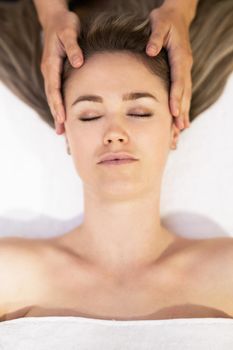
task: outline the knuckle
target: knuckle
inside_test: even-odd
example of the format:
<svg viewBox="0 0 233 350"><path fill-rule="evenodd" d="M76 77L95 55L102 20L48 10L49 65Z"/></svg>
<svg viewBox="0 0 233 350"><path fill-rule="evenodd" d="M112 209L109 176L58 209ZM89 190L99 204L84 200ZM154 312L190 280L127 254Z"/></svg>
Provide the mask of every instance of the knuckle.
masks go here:
<svg viewBox="0 0 233 350"><path fill-rule="evenodd" d="M57 105L55 98L55 96L52 96L51 100L52 98L52 103L54 114L54 116L55 118L58 110Z"/></svg>
<svg viewBox="0 0 233 350"><path fill-rule="evenodd" d="M173 91L174 95L178 94L179 95L183 92L185 84L185 81L183 77L181 77L177 78L175 81L174 79L173 86Z"/></svg>
<svg viewBox="0 0 233 350"><path fill-rule="evenodd" d="M180 101L182 96L181 92L177 91L177 89L173 89L173 90L170 95L170 99L174 101L175 102L176 102Z"/></svg>
<svg viewBox="0 0 233 350"><path fill-rule="evenodd" d="M54 90L51 84L50 83L47 87L47 95L50 96L51 99L53 99L53 92Z"/></svg>
<svg viewBox="0 0 233 350"><path fill-rule="evenodd" d="M59 90L54 90L53 88L52 100L54 108L57 109L59 106L60 105L62 104L62 100L61 95Z"/></svg>
<svg viewBox="0 0 233 350"><path fill-rule="evenodd" d="M58 100L58 96L54 102L54 106L56 110L61 104L61 102L59 98Z"/></svg>
<svg viewBox="0 0 233 350"><path fill-rule="evenodd" d="M49 56L47 57L42 61L41 65L41 69L43 69L44 74L50 67L52 60Z"/></svg>
<svg viewBox="0 0 233 350"><path fill-rule="evenodd" d="M150 40L152 44L162 40L163 36L161 32L155 31L151 34L151 40Z"/></svg>
<svg viewBox="0 0 233 350"><path fill-rule="evenodd" d="M76 43L72 42L68 43L66 46L66 50L70 52L69 53L73 55L75 54L77 50L77 46Z"/></svg>
<svg viewBox="0 0 233 350"><path fill-rule="evenodd" d="M62 41L65 41L69 38L74 37L75 32L74 29L73 29L69 27L64 27L66 28L61 29L59 33L59 36Z"/></svg>
<svg viewBox="0 0 233 350"><path fill-rule="evenodd" d="M171 99L174 103L178 104L176 103L181 104L182 100L182 96L177 94L172 96L171 95Z"/></svg>
<svg viewBox="0 0 233 350"><path fill-rule="evenodd" d="M183 99L183 89L178 90L176 89L171 96L171 98L173 101L181 104Z"/></svg>
<svg viewBox="0 0 233 350"><path fill-rule="evenodd" d="M55 121L56 119L56 117L55 108L54 108L52 103L50 101L49 106L49 108L52 115L54 119Z"/></svg>
<svg viewBox="0 0 233 350"><path fill-rule="evenodd" d="M189 98L190 99L188 95L187 94L186 90L184 90L182 97L182 101L183 109L185 110L186 109L189 102Z"/></svg>

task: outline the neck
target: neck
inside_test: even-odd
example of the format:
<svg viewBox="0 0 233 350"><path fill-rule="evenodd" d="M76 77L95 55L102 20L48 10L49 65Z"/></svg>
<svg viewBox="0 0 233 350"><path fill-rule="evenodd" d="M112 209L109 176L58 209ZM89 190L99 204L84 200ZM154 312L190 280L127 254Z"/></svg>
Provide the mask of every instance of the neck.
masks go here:
<svg viewBox="0 0 233 350"><path fill-rule="evenodd" d="M78 245L82 256L95 265L101 268L119 272L141 267L143 268L156 262L168 246L174 241L175 235L168 231L161 225L159 209L159 195L152 191L147 195L130 198L128 196L126 200L101 198L93 193L85 193L84 212L84 220L76 232L77 245Z"/></svg>

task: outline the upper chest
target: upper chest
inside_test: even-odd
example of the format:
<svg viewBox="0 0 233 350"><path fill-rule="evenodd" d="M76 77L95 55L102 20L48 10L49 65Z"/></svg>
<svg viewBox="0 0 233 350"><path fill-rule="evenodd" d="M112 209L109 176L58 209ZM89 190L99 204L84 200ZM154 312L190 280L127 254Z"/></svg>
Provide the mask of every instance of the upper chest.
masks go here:
<svg viewBox="0 0 233 350"><path fill-rule="evenodd" d="M129 274L128 279L115 279L110 274L100 275L93 269L88 269L83 266L69 254L54 251L43 256L44 272L36 277L41 279L41 288L40 298L31 296L24 295L18 307L14 307L13 313L9 313L8 319L20 317L63 315L110 319L154 319L200 317L229 317L224 311L216 300L215 295L211 293L210 275L200 252L193 256L183 254L175 256L166 264L164 263L139 275L136 270ZM200 269L196 268L199 262Z"/></svg>

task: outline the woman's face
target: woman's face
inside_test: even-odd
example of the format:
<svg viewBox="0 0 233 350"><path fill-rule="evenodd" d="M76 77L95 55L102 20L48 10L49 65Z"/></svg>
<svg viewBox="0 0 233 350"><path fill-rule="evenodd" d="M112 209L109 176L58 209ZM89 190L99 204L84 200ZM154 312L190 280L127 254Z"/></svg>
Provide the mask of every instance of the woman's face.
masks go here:
<svg viewBox="0 0 233 350"><path fill-rule="evenodd" d="M174 124L169 108L168 94L159 78L151 73L132 53L121 52L119 53L102 53L96 54L86 61L81 68L74 69L67 82L64 96L66 109L65 136L70 147L71 154L77 171L84 184L84 187L96 192L124 196L151 189L160 184L160 182L169 151L176 143L179 131ZM103 154L108 152L128 152L138 159L138 161L121 165L107 166L97 164ZM80 102L76 101L82 95L98 95L101 102L85 100ZM152 94L155 98L147 97L134 99L126 97L133 92ZM100 117L90 121L83 121L79 119L86 119ZM143 118L142 114L150 114Z"/></svg>

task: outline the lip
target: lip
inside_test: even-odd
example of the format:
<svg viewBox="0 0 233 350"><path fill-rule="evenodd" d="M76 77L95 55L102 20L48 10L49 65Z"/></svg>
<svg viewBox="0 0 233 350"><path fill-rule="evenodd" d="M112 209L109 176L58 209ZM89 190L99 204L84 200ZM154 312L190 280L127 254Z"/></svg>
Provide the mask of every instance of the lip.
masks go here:
<svg viewBox="0 0 233 350"><path fill-rule="evenodd" d="M134 162L138 160L134 159L121 159L119 160L107 160L100 163L102 165L109 165L107 166L120 165L129 164Z"/></svg>
<svg viewBox="0 0 233 350"><path fill-rule="evenodd" d="M120 160L139 160L129 153L123 152L113 152L111 153L107 153L103 154L98 163L98 164L105 163L109 161L112 161L117 159ZM120 164L119 161L118 163ZM116 165L116 162L115 163Z"/></svg>

